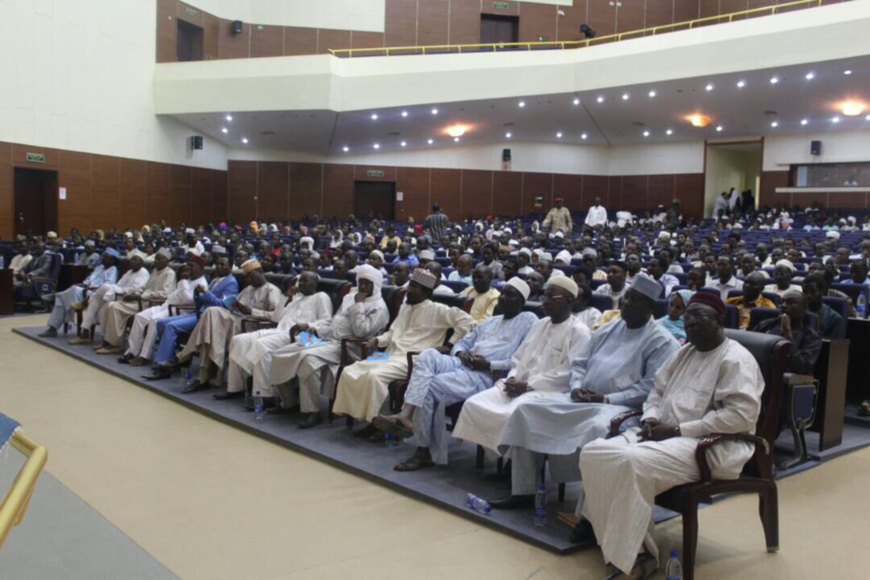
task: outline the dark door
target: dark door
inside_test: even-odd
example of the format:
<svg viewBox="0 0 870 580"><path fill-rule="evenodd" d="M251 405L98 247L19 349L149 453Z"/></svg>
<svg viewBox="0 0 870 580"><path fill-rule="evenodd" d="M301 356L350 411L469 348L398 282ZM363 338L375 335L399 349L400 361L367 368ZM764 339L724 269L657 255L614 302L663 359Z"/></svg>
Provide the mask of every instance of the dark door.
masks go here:
<svg viewBox="0 0 870 580"><path fill-rule="evenodd" d="M383 220L394 220L395 182L388 182L355 181L355 214L357 218L364 219L375 218Z"/></svg>
<svg viewBox="0 0 870 580"><path fill-rule="evenodd" d="M16 235L29 233L43 235L48 231L57 231L57 212L58 178L57 172L18 168L14 169L14 195L15 203L14 210Z"/></svg>
<svg viewBox="0 0 870 580"><path fill-rule="evenodd" d="M203 28L179 19L177 21L178 25L177 42L177 61L181 62L196 61L203 61L204 41Z"/></svg>
<svg viewBox="0 0 870 580"><path fill-rule="evenodd" d="M519 17L515 16L509 16L481 14L481 29L480 40L481 44L513 43L518 42Z"/></svg>

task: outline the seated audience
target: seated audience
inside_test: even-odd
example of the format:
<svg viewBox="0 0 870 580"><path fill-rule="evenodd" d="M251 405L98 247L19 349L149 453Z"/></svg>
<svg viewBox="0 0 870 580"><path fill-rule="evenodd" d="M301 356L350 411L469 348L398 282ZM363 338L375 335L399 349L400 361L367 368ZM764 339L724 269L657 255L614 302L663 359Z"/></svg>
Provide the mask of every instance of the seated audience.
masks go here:
<svg viewBox="0 0 870 580"><path fill-rule="evenodd" d="M738 324L739 328L744 330L748 328L750 321L750 313L753 308L764 308L771 309L776 308L775 303L761 294L765 287L766 279L758 272L753 272L748 275L743 282L743 296L728 298L725 303L735 306L738 311Z"/></svg>
<svg viewBox="0 0 870 580"><path fill-rule="evenodd" d="M823 275L814 273L805 277L802 284L802 290L808 301L808 310L817 316L817 329L822 338L833 339L845 338L846 322L840 314L824 303L822 298L827 295L828 288L827 283Z"/></svg>
<svg viewBox="0 0 870 580"><path fill-rule="evenodd" d="M769 288L770 291L782 296L789 290L801 291L801 286L792 284L792 280L794 276L795 267L791 261L785 259L781 259L775 262L774 277L775 284Z"/></svg>
<svg viewBox="0 0 870 580"><path fill-rule="evenodd" d="M619 309L619 302L624 295L627 289L626 283L627 267L625 262L617 261L613 261L608 269L607 276L607 283L599 287L595 290L595 294L601 294L610 297L612 301L613 309Z"/></svg>
<svg viewBox="0 0 870 580"><path fill-rule="evenodd" d="M733 266L731 258L726 256L720 256L716 263L716 269L718 277L713 280L710 287L717 289L720 293L721 300L726 301L729 290L742 290L743 286L742 282L733 276Z"/></svg>
<svg viewBox="0 0 870 580"><path fill-rule="evenodd" d="M114 284L118 277L118 270L115 264L118 253L113 250L108 250L102 254L101 263L85 279L81 284L72 286L55 295L54 306L49 318L47 329L38 336L43 337L56 337L61 325L73 322L73 313L76 309L80 309L87 292L92 292L106 284Z"/></svg>
<svg viewBox="0 0 870 580"><path fill-rule="evenodd" d="M668 301L668 307L667 314L656 321L660 325L675 338L680 345L686 344L686 335L684 325L684 316L687 305L691 297L695 292L692 290L680 290L672 293Z"/></svg>
<svg viewBox="0 0 870 580"><path fill-rule="evenodd" d="M813 370L822 348L821 338L816 330L805 323L808 304L808 297L799 291L787 291L783 297L781 305L781 315L775 318L763 320L752 329L754 331L783 337L790 341L790 354L787 367L787 372L809 375L813 375Z"/></svg>
<svg viewBox="0 0 870 580"><path fill-rule="evenodd" d="M493 276L492 269L480 264L474 270L472 276L472 286L462 291L459 295L473 299L473 302L470 313L475 325L492 316L496 305L499 300L500 292L491 286Z"/></svg>
<svg viewBox="0 0 870 580"><path fill-rule="evenodd" d="M585 324L591 330L603 313L590 305L593 293L589 284L578 284L578 295L575 301L572 309L574 317Z"/></svg>

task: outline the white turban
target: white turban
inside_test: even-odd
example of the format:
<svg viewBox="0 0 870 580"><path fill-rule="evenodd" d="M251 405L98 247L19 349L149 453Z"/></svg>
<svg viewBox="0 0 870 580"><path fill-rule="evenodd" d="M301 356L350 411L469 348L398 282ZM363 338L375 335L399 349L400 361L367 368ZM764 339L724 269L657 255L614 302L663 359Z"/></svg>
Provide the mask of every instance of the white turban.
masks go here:
<svg viewBox="0 0 870 580"><path fill-rule="evenodd" d="M784 267L788 269L792 272L794 272L795 268L794 264L790 261L785 259L781 259L775 263L775 267Z"/></svg>
<svg viewBox="0 0 870 580"><path fill-rule="evenodd" d="M578 296L579 288L577 284L570 278L564 275L560 276L551 276L547 284L549 286L555 286L563 289L570 293L575 298Z"/></svg>
<svg viewBox="0 0 870 580"><path fill-rule="evenodd" d="M367 264L364 264L357 267L356 272L357 281L362 280L362 279L371 281L374 287L372 295L366 299L366 302L380 300L382 299L381 290L383 283L383 276L381 272L375 268Z"/></svg>
<svg viewBox="0 0 870 580"><path fill-rule="evenodd" d="M570 253L566 250L562 250L558 252L555 258L556 262L560 261L566 265L570 265L572 257Z"/></svg>
<svg viewBox="0 0 870 580"><path fill-rule="evenodd" d="M520 277L515 276L506 282L504 286L510 286L514 288L520 292L525 300L528 300L530 293L530 288L526 282L519 278Z"/></svg>

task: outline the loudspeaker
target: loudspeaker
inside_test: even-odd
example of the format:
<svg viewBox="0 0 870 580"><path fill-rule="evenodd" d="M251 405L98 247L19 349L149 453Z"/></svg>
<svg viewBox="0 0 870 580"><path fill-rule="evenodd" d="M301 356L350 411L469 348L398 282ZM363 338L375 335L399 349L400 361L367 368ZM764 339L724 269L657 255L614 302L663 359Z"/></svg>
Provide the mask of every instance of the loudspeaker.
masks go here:
<svg viewBox="0 0 870 580"><path fill-rule="evenodd" d="M819 140L811 141L811 146L810 150L811 154L815 156L821 155L822 149L822 142Z"/></svg>
<svg viewBox="0 0 870 580"><path fill-rule="evenodd" d="M202 136L191 136L191 148L194 150L203 150L204 139Z"/></svg>
<svg viewBox="0 0 870 580"><path fill-rule="evenodd" d="M507 162L511 161L511 150L509 149L503 149L503 153L502 157L504 162Z"/></svg>
<svg viewBox="0 0 870 580"><path fill-rule="evenodd" d="M236 20L232 22L232 27L231 31L233 35L238 35L243 33L243 24L241 20Z"/></svg>

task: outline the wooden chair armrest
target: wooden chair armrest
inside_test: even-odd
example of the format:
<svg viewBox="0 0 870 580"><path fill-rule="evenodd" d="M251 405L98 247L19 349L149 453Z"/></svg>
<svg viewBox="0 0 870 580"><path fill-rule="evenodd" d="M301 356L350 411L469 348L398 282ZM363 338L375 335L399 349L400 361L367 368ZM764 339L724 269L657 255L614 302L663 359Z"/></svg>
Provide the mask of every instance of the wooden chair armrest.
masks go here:
<svg viewBox="0 0 870 580"><path fill-rule="evenodd" d="M270 319L248 316L244 316L242 319L242 332L246 333L254 331L270 328L277 328L278 324Z"/></svg>
<svg viewBox="0 0 870 580"><path fill-rule="evenodd" d="M407 376L407 380L411 381L410 380L413 369L414 364L413 357L418 356L420 352L411 351L406 354L407 358L408 367Z"/></svg>
<svg viewBox="0 0 870 580"><path fill-rule="evenodd" d="M368 348L367 346L369 339L361 338L343 338L341 341L341 365L346 366L351 363L349 358L348 345L353 344L359 344L361 347L363 360L369 356Z"/></svg>
<svg viewBox="0 0 870 580"><path fill-rule="evenodd" d="M196 305L169 305L168 310L169 308L169 315L172 316L177 315L181 315L183 311L196 312ZM175 314L173 314L173 309L175 309Z"/></svg>
<svg viewBox="0 0 870 580"><path fill-rule="evenodd" d="M149 307L151 307L161 305L165 303L167 299L165 298L160 298L154 297L156 298L152 298L144 299L144 301L148 303ZM141 305L140 308L141 310Z"/></svg>
<svg viewBox="0 0 870 580"><path fill-rule="evenodd" d="M721 442L728 441L744 441L752 443L757 446L762 445L765 455L770 455L771 450L769 444L766 440L759 436L746 433L738 433L736 434L711 434L701 438L696 449L695 455L701 477L701 481L706 482L711 481L712 477L711 472L706 453L708 449Z"/></svg>
<svg viewBox="0 0 870 580"><path fill-rule="evenodd" d="M608 438L618 435L621 425L627 420L633 417L642 416L643 412L639 410L633 410L629 411L626 411L615 416L611 419L609 432L608 434Z"/></svg>

